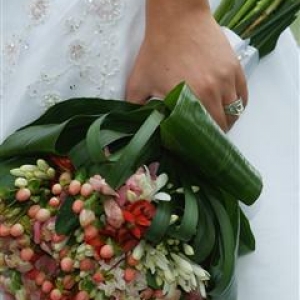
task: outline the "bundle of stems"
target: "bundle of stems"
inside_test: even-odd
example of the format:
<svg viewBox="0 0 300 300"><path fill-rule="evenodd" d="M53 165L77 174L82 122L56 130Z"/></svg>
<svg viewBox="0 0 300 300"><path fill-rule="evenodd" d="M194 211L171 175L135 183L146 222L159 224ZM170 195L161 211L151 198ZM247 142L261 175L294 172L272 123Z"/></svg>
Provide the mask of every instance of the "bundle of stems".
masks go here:
<svg viewBox="0 0 300 300"><path fill-rule="evenodd" d="M274 50L278 39L281 33L295 20L300 9L300 0L222 0L215 13L215 18L221 26L225 26L232 30L244 39L250 39L250 44L259 50L260 58L268 54Z"/></svg>

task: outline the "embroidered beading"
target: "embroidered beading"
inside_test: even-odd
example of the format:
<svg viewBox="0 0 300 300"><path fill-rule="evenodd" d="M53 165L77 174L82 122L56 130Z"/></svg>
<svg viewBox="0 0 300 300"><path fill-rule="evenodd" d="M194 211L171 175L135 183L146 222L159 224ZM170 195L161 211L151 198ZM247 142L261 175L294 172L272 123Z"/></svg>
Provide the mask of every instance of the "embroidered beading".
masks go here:
<svg viewBox="0 0 300 300"><path fill-rule="evenodd" d="M30 42L36 31L41 30L50 22L55 15L61 13L61 21L55 24L54 33L61 35L62 43L54 46L53 53L49 50L49 60L56 64L46 62L43 67L38 66L42 71L36 81L29 84L27 88L27 96L40 103L42 107L47 108L69 96L70 92L77 96L83 85L90 86L89 91L92 96L104 96L108 97L114 93L115 89L112 83L113 79L120 71L120 63L118 58L113 55L120 39L118 30L116 26L124 14L125 2L120 0L91 0L79 1L69 7L64 13L60 11L58 2L54 0L28 0L27 6L28 24L16 34L7 39L3 50L5 55L5 72L14 72L13 66L18 65L22 59L26 59L28 55L32 55Z"/></svg>

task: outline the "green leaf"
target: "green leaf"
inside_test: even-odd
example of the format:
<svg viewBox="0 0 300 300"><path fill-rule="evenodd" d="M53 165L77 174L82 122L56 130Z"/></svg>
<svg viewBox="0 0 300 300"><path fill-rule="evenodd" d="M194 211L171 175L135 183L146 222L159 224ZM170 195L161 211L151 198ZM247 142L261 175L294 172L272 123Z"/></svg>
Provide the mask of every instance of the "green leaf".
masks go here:
<svg viewBox="0 0 300 300"><path fill-rule="evenodd" d="M214 222L215 218L205 194L203 194L201 187L198 194L199 208L199 219L197 227L197 232L193 240L192 246L195 252L193 259L195 262L200 263L204 261L211 253L216 242L216 228Z"/></svg>
<svg viewBox="0 0 300 300"><path fill-rule="evenodd" d="M172 213L174 207L174 203L171 201L169 202L159 202L154 219L153 219L149 228L146 233L145 238L150 241L156 244L158 244L163 239L166 234L169 227L170 222Z"/></svg>
<svg viewBox="0 0 300 300"><path fill-rule="evenodd" d="M154 110L134 136L125 148L119 160L115 163L114 167L110 173L106 177L108 183L114 188L116 188L123 184L126 179L133 173L137 167L137 161L141 153L145 150L144 148L147 144L150 139L158 128L161 122L164 117L164 115Z"/></svg>
<svg viewBox="0 0 300 300"><path fill-rule="evenodd" d="M107 114L100 116L96 121L92 123L88 130L86 138L86 144L88 152L92 162L94 163L98 163L105 162L107 159L105 154L103 150L104 146L101 141L100 137L101 133L100 132L100 128L107 116Z"/></svg>
<svg viewBox="0 0 300 300"><path fill-rule="evenodd" d="M9 157L17 155L22 156L34 154L56 154L61 155L65 154L84 137L87 129L96 117L94 116L86 116L78 115L60 124L52 124L38 125L24 128L24 129L16 132L7 138L0 147L0 157Z"/></svg>
<svg viewBox="0 0 300 300"><path fill-rule="evenodd" d="M260 175L239 151L229 140L216 123L214 122L201 103L186 85L182 84L178 86L166 97L165 102L167 106L171 111L171 115L161 123L161 136L163 146L169 150L175 155L190 166L192 170L215 185L223 189L230 194L247 204L251 204L257 199L261 192L262 188L262 181Z"/></svg>
<svg viewBox="0 0 300 300"><path fill-rule="evenodd" d="M235 269L236 251L236 246L235 233L233 228L229 217L224 207L220 201L206 188L205 192L209 200L217 220L218 224L219 237L218 241L218 245L216 245L216 251L215 256L213 260L210 272L212 276L213 289L209 291L209 295L215 300L232 300L236 299L236 291L234 275Z"/></svg>
<svg viewBox="0 0 300 300"><path fill-rule="evenodd" d="M253 251L255 250L255 239L253 234L251 228L249 221L242 210L241 208L240 211L240 234L239 251L239 255L243 255Z"/></svg>
<svg viewBox="0 0 300 300"><path fill-rule="evenodd" d="M43 115L33 122L27 125L26 127L35 125L56 124L62 123L70 119L76 115L85 115L89 116L100 115L108 113L123 111L124 113L129 112L136 109L140 107L140 105L129 103L129 102L113 100L105 100L97 98L74 98L58 103L47 110Z"/></svg>
<svg viewBox="0 0 300 300"><path fill-rule="evenodd" d="M73 209L72 211L72 206L75 200L75 198L68 196L58 212L56 221L55 226L55 231L60 235L68 235L79 226L79 223L78 216L74 214Z"/></svg>
<svg viewBox="0 0 300 300"><path fill-rule="evenodd" d="M197 200L196 196L193 192L190 186L187 185L187 182L184 182L183 187L184 185L184 201L183 214L180 220L181 220L180 224L175 226L171 226L168 231L169 235L174 238L183 241L189 241L196 233L198 221L199 214Z"/></svg>

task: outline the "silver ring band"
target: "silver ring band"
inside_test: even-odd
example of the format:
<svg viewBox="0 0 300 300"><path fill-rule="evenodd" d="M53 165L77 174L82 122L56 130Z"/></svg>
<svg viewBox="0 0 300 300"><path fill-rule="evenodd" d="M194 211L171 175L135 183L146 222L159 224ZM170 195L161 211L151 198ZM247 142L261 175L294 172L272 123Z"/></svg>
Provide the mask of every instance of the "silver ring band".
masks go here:
<svg viewBox="0 0 300 300"><path fill-rule="evenodd" d="M240 116L243 112L245 109L245 105L244 107L243 100L240 98L236 100L228 105L226 105L224 106L224 110L225 114L230 115L236 116Z"/></svg>

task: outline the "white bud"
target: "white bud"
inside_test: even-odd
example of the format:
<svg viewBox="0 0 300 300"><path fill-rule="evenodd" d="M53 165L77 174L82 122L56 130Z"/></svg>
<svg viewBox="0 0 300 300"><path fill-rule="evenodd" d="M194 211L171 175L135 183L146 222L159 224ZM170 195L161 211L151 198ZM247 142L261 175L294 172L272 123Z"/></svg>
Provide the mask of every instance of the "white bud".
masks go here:
<svg viewBox="0 0 300 300"><path fill-rule="evenodd" d="M10 170L10 174L17 177L23 177L25 176L25 172L21 171L19 168L15 168L15 169Z"/></svg>
<svg viewBox="0 0 300 300"><path fill-rule="evenodd" d="M177 188L176 191L176 193L183 194L184 192L184 188Z"/></svg>
<svg viewBox="0 0 300 300"><path fill-rule="evenodd" d="M47 170L49 167L48 163L44 160L42 159L38 159L37 162L37 167L42 171L47 171Z"/></svg>
<svg viewBox="0 0 300 300"><path fill-rule="evenodd" d="M21 171L26 172L33 172L39 169L38 168L36 165L22 165L20 168Z"/></svg>
<svg viewBox="0 0 300 300"><path fill-rule="evenodd" d="M137 195L133 192L134 191L128 190L126 194L127 199L129 202L133 202L137 200Z"/></svg>
<svg viewBox="0 0 300 300"><path fill-rule="evenodd" d="M195 253L193 247L187 244L183 244L184 253L188 256L193 256Z"/></svg>
<svg viewBox="0 0 300 300"><path fill-rule="evenodd" d="M47 174L46 174L40 170L35 170L33 173L35 177L35 178L43 180L47 180L48 178Z"/></svg>
<svg viewBox="0 0 300 300"><path fill-rule="evenodd" d="M161 277L160 276L156 276L155 279L157 285L160 286L163 284L163 281Z"/></svg>
<svg viewBox="0 0 300 300"><path fill-rule="evenodd" d="M132 255L132 257L136 260L140 261L143 255L144 255L145 247L145 241L141 241L134 249Z"/></svg>
<svg viewBox="0 0 300 300"><path fill-rule="evenodd" d="M35 177L33 172L27 171L25 172L24 173L24 177L29 180L32 179L36 178Z"/></svg>
<svg viewBox="0 0 300 300"><path fill-rule="evenodd" d="M179 218L179 216L174 214L172 214L170 218L170 223L169 224L171 225L175 223L176 223Z"/></svg>
<svg viewBox="0 0 300 300"><path fill-rule="evenodd" d="M210 278L210 274L200 266L195 264L193 266L193 270L196 276L202 280L209 280Z"/></svg>
<svg viewBox="0 0 300 300"><path fill-rule="evenodd" d="M191 187L193 192L196 193L200 190L199 186L193 186Z"/></svg>
<svg viewBox="0 0 300 300"><path fill-rule="evenodd" d="M22 188L27 186L28 184L28 182L25 178L19 177L15 180L15 183L14 183L16 187Z"/></svg>
<svg viewBox="0 0 300 300"><path fill-rule="evenodd" d="M174 253L172 253L170 254L172 258L179 268L183 270L184 272L189 274L194 272L192 265L186 260L182 258L176 254Z"/></svg>
<svg viewBox="0 0 300 300"><path fill-rule="evenodd" d="M55 170L56 169L50 168L49 168L46 173L49 178L52 179L54 178L56 173Z"/></svg>
<svg viewBox="0 0 300 300"><path fill-rule="evenodd" d="M168 194L164 192L160 192L156 194L155 193L154 199L156 200L165 201L169 201L171 200L171 196Z"/></svg>

